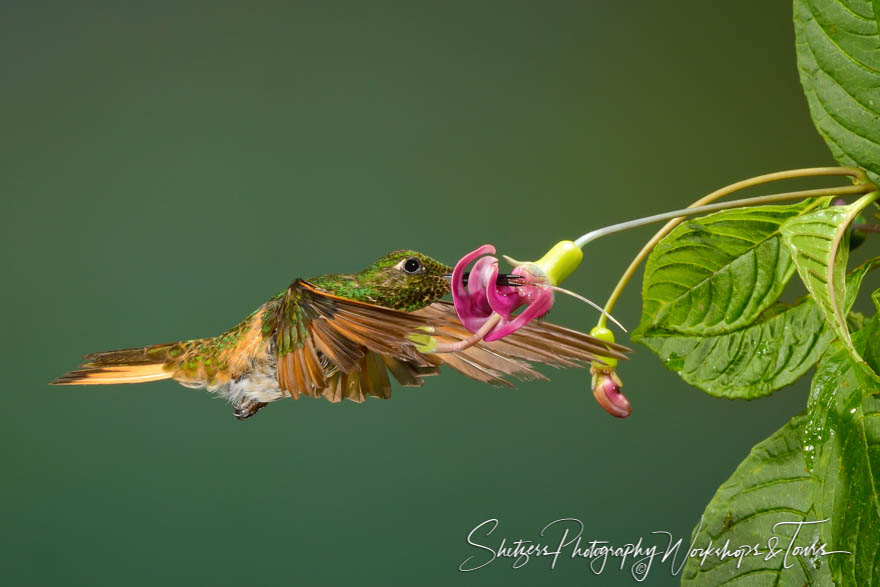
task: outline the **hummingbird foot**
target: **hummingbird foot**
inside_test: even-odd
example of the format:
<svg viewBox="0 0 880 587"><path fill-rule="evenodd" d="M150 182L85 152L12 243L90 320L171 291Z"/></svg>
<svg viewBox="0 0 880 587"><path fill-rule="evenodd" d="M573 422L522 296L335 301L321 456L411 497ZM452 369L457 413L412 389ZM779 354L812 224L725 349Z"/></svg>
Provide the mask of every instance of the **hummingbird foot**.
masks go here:
<svg viewBox="0 0 880 587"><path fill-rule="evenodd" d="M246 420L254 415L268 404L261 402L244 398L240 402L236 404L233 413L234 417L240 421Z"/></svg>

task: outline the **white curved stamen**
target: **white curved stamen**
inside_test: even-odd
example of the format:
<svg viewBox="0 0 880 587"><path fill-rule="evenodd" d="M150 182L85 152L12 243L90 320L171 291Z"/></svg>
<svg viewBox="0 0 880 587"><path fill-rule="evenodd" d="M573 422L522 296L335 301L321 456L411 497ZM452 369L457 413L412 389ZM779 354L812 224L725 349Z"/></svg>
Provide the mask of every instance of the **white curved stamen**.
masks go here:
<svg viewBox="0 0 880 587"><path fill-rule="evenodd" d="M620 328L625 334L629 331L616 319L597 304L585 297L572 291L556 286L544 284L543 286L551 289L552 290L561 292L580 300L586 303L594 308L604 315Z"/></svg>

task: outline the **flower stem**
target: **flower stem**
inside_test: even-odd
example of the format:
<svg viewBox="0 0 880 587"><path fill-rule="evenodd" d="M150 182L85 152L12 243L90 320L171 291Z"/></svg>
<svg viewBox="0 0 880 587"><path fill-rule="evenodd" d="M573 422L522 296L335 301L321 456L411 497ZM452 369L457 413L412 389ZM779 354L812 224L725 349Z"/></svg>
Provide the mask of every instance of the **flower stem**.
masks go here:
<svg viewBox="0 0 880 587"><path fill-rule="evenodd" d="M694 202L691 206L685 209L656 215L607 227L585 234L576 240L575 244L582 248L590 242L607 235L665 220L670 220L646 244L636 256L622 276L605 305L604 313L600 314L598 326L605 327L606 321L606 314L610 314L618 298L638 267L657 243L677 226L687 216L746 206L823 196L864 194L877 189L869 180L865 172L857 168L839 167L823 167L800 169L773 173L755 177L735 183L715 191ZM744 199L724 203L710 204L716 200L739 190L779 180L821 176L851 176L854 180L854 185L783 193Z"/></svg>
<svg viewBox="0 0 880 587"><path fill-rule="evenodd" d="M448 353L459 352L473 346L482 341L485 336L496 326L502 317L494 311L484 324L474 333L469 338L460 340L454 343L437 343L435 348L430 351L432 353Z"/></svg>
<svg viewBox="0 0 880 587"><path fill-rule="evenodd" d="M582 248L587 244L601 237L639 227L653 223L672 219L675 225L679 224L685 217L741 207L816 197L838 195L861 195L874 188L873 186L857 185L798 191L748 198L726 202L691 207L659 214L613 225L592 231L580 237L575 243Z"/></svg>

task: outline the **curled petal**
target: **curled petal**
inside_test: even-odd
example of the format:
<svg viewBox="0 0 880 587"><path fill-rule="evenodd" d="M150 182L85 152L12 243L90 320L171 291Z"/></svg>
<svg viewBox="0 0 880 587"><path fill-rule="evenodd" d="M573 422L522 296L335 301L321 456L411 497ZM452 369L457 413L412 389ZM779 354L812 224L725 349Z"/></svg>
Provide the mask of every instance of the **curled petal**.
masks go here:
<svg viewBox="0 0 880 587"><path fill-rule="evenodd" d="M519 314L512 321L500 324L483 339L487 342L498 340L514 332L533 319L538 318L546 314L551 309L553 302L553 294L551 290L545 289L541 296L531 303Z"/></svg>
<svg viewBox="0 0 880 587"><path fill-rule="evenodd" d="M500 315L506 320L510 320L512 312L529 301L521 295L520 291L523 287L503 286L498 286L496 282L497 270L497 263L496 270L491 279L487 284L485 292L488 303L492 310Z"/></svg>
<svg viewBox="0 0 880 587"><path fill-rule="evenodd" d="M629 402L625 396L620 392L621 383L619 379L613 371L609 372L594 369L593 386L593 394L598 403L610 414L619 418L624 418L630 415L632 410Z"/></svg>
<svg viewBox="0 0 880 587"><path fill-rule="evenodd" d="M490 315L493 310L490 302L487 298L486 292L494 285L497 278L498 270L498 265L496 257L485 256L477 260L471 271L467 286L468 293L475 311L481 314Z"/></svg>
<svg viewBox="0 0 880 587"><path fill-rule="evenodd" d="M469 331L474 332L478 331L488 318L491 312L486 312L482 304L478 300L486 294L476 294L477 300L471 297L469 289L464 283L464 275L468 266L480 256L495 253L495 247L487 243L461 258L454 268L451 281L454 307L462 323Z"/></svg>

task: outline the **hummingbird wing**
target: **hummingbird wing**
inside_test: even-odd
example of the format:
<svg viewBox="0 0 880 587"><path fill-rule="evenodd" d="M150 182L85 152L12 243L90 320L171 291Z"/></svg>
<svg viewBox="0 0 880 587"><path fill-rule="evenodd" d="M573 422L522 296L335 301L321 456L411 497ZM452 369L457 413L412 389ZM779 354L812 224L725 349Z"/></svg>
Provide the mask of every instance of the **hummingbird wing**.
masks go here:
<svg viewBox="0 0 880 587"><path fill-rule="evenodd" d="M367 395L385 396L391 393L385 368L409 383L432 370L433 365L422 357L408 337L419 328L429 326L429 320L424 317L330 294L302 280L296 280L270 310L263 324L264 335L274 336L276 359L276 375L281 390L296 398L301 392L313 397L332 387L325 395L329 399L340 396L353 399Z"/></svg>
<svg viewBox="0 0 880 587"><path fill-rule="evenodd" d="M367 396L389 399L391 395L391 385L388 375L389 371L399 383L406 387L419 387L424 384L423 377L438 374L438 368L433 366L420 367L389 356L373 352L367 352L361 362L359 369L345 373L337 371L328 376L328 386L321 391L321 396L335 403L347 399L362 403Z"/></svg>
<svg viewBox="0 0 880 587"><path fill-rule="evenodd" d="M389 398L391 390L388 372L403 386L422 386L424 377L436 374L441 366L446 365L473 379L494 384L512 385L504 376L520 379L547 379L539 372L534 370L529 362L539 362L559 367L582 366L602 355L625 359L628 348L614 344L610 345L580 332L544 322L533 322L501 340L489 343L481 342L456 353L421 353L409 336L429 331L440 342L455 342L469 338L472 334L463 327L451 302L438 302L416 312L404 312L330 294L302 280L296 280L263 320L263 336L274 336L277 380L281 389L296 398L302 393L311 396L320 395L333 402L349 399L362 402L367 396Z"/></svg>

